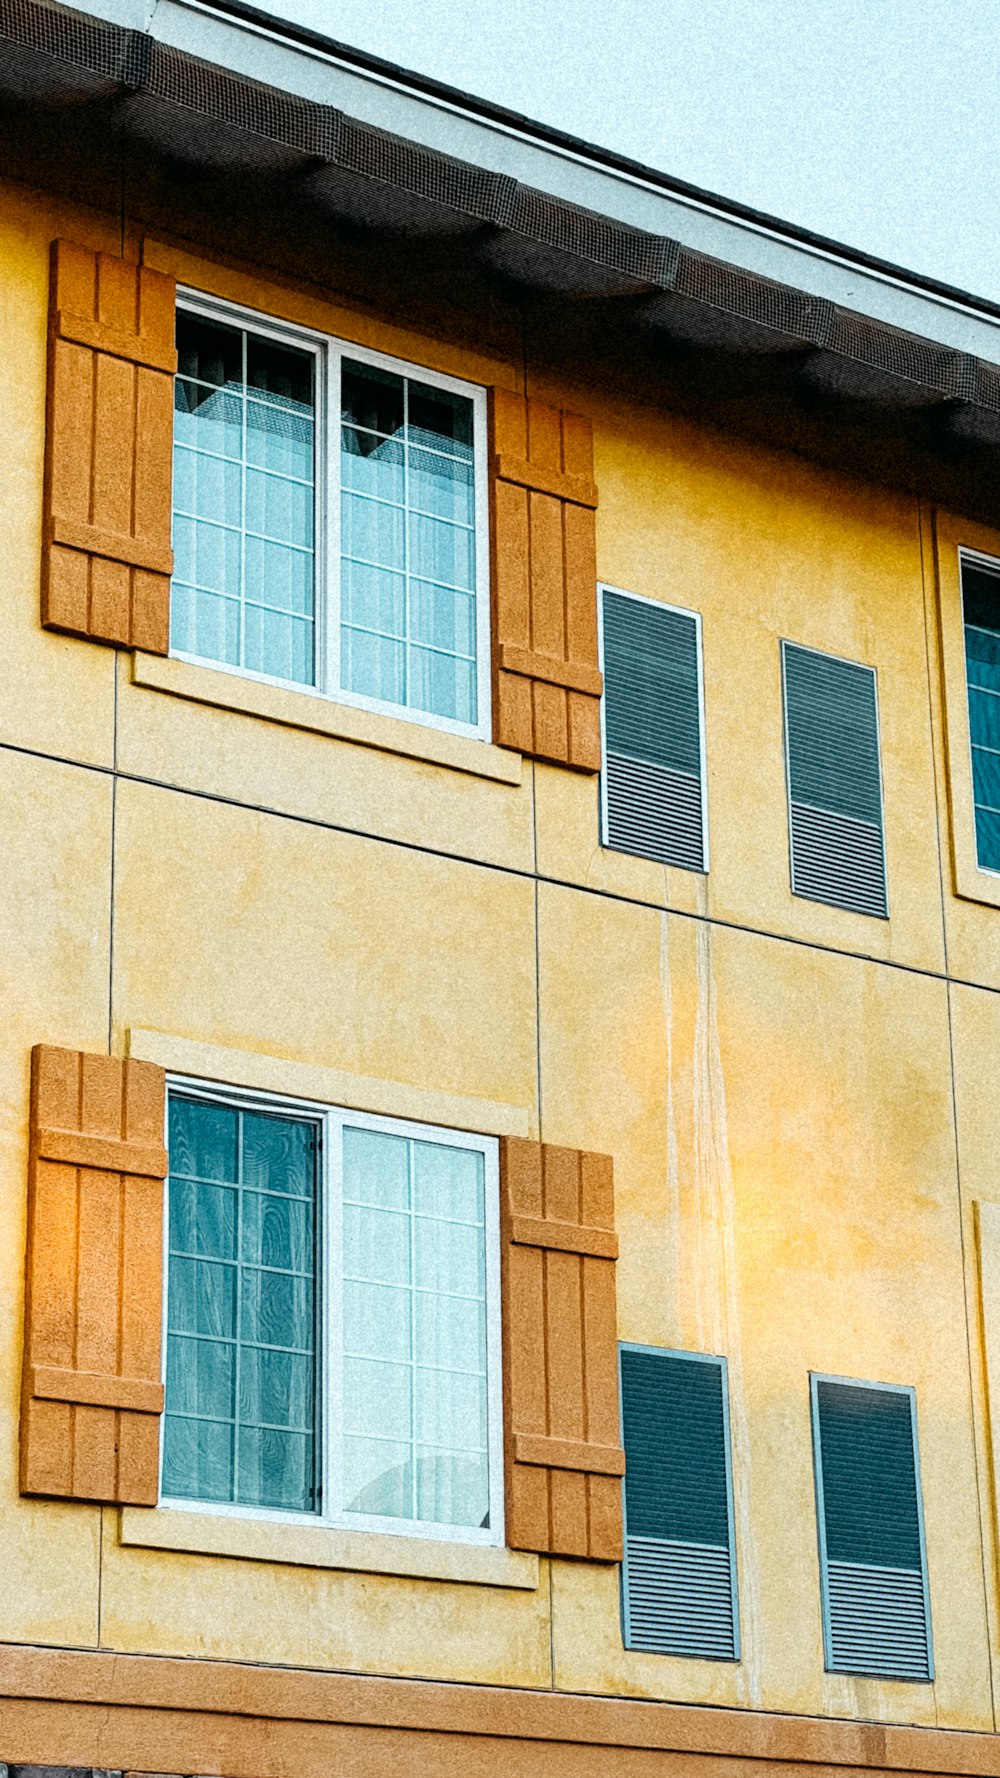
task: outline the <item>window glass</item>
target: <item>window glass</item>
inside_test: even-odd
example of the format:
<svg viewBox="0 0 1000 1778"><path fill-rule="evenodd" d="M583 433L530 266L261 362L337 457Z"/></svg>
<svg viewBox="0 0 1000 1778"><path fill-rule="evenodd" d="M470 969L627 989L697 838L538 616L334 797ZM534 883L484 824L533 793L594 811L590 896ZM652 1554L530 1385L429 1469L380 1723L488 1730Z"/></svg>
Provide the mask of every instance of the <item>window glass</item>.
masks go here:
<svg viewBox="0 0 1000 1778"><path fill-rule="evenodd" d="M473 401L379 368L345 359L342 366L341 504L342 597L341 602L341 671L344 688L374 699L469 724L477 722L476 645L476 550L473 469Z"/></svg>
<svg viewBox="0 0 1000 1778"><path fill-rule="evenodd" d="M484 1168L482 1153L349 1126L343 1132L344 1225L343 1370L343 1446L344 1510L350 1513L474 1527L489 1526L486 1333Z"/></svg>
<svg viewBox="0 0 1000 1778"><path fill-rule="evenodd" d="M178 363L175 396L173 547L175 566L171 595L171 645L177 651L302 684L315 684L315 368L313 354L181 311L177 323Z"/></svg>
<svg viewBox="0 0 1000 1778"><path fill-rule="evenodd" d="M316 1509L316 1129L304 1120L246 1113L234 1108L171 1096L169 1130L170 1165L166 1412L164 1422L163 1489L166 1496L304 1511Z"/></svg>
<svg viewBox="0 0 1000 1778"><path fill-rule="evenodd" d="M962 581L966 659L978 864L984 869L1000 872L1000 574L963 560Z"/></svg>

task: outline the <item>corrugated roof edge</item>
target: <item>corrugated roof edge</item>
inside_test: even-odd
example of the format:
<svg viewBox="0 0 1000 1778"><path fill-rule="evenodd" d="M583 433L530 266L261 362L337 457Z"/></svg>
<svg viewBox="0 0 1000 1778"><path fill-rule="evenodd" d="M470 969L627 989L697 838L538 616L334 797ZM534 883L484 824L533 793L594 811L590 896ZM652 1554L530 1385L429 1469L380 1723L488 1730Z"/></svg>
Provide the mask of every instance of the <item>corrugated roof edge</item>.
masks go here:
<svg viewBox="0 0 1000 1778"><path fill-rule="evenodd" d="M568 153L778 235L790 241L898 281L930 295L1000 319L1000 303L868 253L799 225L704 189L614 151L510 109L331 38L312 28L281 18L243 0L199 0L205 10L255 26L348 65L380 77Z"/></svg>

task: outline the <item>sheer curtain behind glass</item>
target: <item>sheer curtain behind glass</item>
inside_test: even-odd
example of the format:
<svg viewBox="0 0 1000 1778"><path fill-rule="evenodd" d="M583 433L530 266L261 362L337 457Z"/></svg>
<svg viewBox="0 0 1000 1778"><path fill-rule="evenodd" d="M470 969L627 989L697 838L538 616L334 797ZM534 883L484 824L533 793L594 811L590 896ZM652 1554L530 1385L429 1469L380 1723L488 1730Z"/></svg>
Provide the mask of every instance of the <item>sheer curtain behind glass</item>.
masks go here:
<svg viewBox="0 0 1000 1778"><path fill-rule="evenodd" d="M175 387L173 543L176 563L171 592L171 645L176 651L298 683L315 684L315 443L315 361L312 354L180 310L177 318L178 372Z"/></svg>
<svg viewBox="0 0 1000 1778"><path fill-rule="evenodd" d="M167 1293L167 1373L162 1486L164 1496L307 1511L317 1508L315 1283L316 1263L316 1126L307 1121L260 1114L171 1095L169 1115L169 1251Z"/></svg>
<svg viewBox="0 0 1000 1778"><path fill-rule="evenodd" d="M341 535L341 676L343 688L377 700L470 724L477 723L475 507L473 472L473 401L386 370L344 359L342 366Z"/></svg>
<svg viewBox="0 0 1000 1778"><path fill-rule="evenodd" d="M343 1506L346 1512L445 1525L484 1527L489 1523L485 1261L484 1157L480 1152L347 1125L343 1132Z"/></svg>
<svg viewBox="0 0 1000 1778"><path fill-rule="evenodd" d="M1000 872L1000 574L964 561L962 571L966 656L978 864L985 869Z"/></svg>

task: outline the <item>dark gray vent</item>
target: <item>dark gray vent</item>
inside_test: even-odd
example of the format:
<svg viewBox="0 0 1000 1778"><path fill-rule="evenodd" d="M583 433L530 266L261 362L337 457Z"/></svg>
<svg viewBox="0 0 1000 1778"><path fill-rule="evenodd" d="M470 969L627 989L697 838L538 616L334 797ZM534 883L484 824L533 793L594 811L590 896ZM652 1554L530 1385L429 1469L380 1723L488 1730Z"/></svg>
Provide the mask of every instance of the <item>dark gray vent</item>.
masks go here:
<svg viewBox="0 0 1000 1778"><path fill-rule="evenodd" d="M602 599L605 745L604 798L606 844L617 850L698 871L706 869L698 620L694 616L651 601L604 589Z"/></svg>
<svg viewBox="0 0 1000 1778"><path fill-rule="evenodd" d="M782 644L788 788L790 811L791 886L794 894L852 911L884 918L888 915L875 670L787 643Z"/></svg>
<svg viewBox="0 0 1000 1778"><path fill-rule="evenodd" d="M914 1393L909 1389L812 1377L815 1458L826 1662L827 1670L930 1681L933 1672L916 1435Z"/></svg>
<svg viewBox="0 0 1000 1778"><path fill-rule="evenodd" d="M739 1635L729 1451L726 1360L625 1345L620 1352L623 1440L626 1454L623 1624L626 1647L661 1653L730 1660L739 1659Z"/></svg>

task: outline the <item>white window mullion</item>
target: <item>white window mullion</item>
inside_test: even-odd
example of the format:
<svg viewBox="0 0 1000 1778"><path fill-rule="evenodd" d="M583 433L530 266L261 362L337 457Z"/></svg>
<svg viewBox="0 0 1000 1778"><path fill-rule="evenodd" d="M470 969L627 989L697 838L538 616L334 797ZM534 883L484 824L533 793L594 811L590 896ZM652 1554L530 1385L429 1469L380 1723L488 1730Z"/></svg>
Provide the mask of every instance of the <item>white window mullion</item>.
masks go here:
<svg viewBox="0 0 1000 1778"><path fill-rule="evenodd" d="M324 633L322 688L328 695L337 696L342 690L341 641L342 570L341 550L342 353L331 345L326 354L326 370L323 413L317 415L317 431L325 440L326 458L323 482L325 510L324 534L325 566L321 596Z"/></svg>
<svg viewBox="0 0 1000 1778"><path fill-rule="evenodd" d="M331 1111L324 1120L324 1131L328 1138L325 1172L327 1207L324 1219L327 1235L323 1266L327 1298L327 1380L323 1395L327 1411L324 1441L329 1491L323 1499L323 1517L339 1518L344 1509L343 1454L343 1378L344 1356L343 1327L343 1116Z"/></svg>

